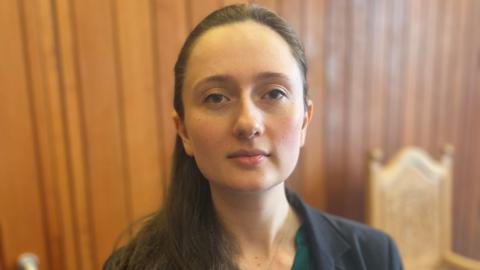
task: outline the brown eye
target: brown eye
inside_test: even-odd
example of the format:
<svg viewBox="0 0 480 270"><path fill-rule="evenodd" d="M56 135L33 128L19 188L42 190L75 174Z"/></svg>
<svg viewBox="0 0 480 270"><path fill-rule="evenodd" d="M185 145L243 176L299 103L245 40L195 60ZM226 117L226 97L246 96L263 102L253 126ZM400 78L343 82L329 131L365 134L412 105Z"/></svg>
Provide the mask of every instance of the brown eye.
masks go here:
<svg viewBox="0 0 480 270"><path fill-rule="evenodd" d="M213 93L215 94L209 94L204 100L204 102L208 103L212 103L217 104L228 101L228 98L225 96L221 94Z"/></svg>
<svg viewBox="0 0 480 270"><path fill-rule="evenodd" d="M266 93L265 98L275 100L279 100L285 97L286 97L286 93L282 90L277 88L271 90Z"/></svg>

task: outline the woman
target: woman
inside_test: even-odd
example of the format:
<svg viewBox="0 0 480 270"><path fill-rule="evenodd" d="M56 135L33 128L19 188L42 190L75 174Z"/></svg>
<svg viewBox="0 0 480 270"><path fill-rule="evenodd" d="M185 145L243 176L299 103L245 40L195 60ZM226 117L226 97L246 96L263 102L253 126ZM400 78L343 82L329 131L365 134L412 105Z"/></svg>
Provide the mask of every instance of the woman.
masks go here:
<svg viewBox="0 0 480 270"><path fill-rule="evenodd" d="M105 265L105 269L369 269L402 269L401 262L395 244L384 234L359 224L332 216L320 213L304 204L295 194L285 189L285 181L294 169L312 116L313 106L307 95L306 73L307 69L302 45L287 23L271 11L254 5L234 5L215 11L201 22L189 35L179 55L175 68L174 119L178 134L175 149L171 184L164 208L150 218L136 236L124 247L114 253Z"/></svg>

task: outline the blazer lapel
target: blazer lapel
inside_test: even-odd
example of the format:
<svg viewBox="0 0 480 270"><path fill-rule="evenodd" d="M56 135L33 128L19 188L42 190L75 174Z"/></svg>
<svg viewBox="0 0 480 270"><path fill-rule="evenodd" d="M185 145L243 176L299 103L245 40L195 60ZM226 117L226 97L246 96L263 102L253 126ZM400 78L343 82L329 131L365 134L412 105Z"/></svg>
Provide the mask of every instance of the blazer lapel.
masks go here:
<svg viewBox="0 0 480 270"><path fill-rule="evenodd" d="M287 197L291 205L303 218L306 227L312 254L311 254L315 264L314 269L328 270L339 269L343 269L342 265L336 264L337 260L351 248L349 244L344 239L340 233L335 229L325 216L307 205L294 193L288 190L287 191Z"/></svg>

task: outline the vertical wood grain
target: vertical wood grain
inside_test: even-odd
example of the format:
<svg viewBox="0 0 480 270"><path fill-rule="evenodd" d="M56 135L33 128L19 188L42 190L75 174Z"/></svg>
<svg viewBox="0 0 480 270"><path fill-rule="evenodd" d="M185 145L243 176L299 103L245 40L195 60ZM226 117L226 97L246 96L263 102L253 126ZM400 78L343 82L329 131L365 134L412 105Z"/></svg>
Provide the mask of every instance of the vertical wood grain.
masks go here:
<svg viewBox="0 0 480 270"><path fill-rule="evenodd" d="M157 114L161 132L162 158L163 168L168 168L163 173L166 184L169 178L173 148L175 137L175 129L172 118L173 106L173 92L174 84L173 69L176 59L187 33L187 22L185 2L181 1L155 0L154 7L154 14L153 18L154 22L154 35L156 70L156 85ZM175 25L175 27L170 26Z"/></svg>
<svg viewBox="0 0 480 270"><path fill-rule="evenodd" d="M6 268L6 259L4 253L4 247L3 238L4 240L3 233L3 228L1 220L0 221L0 270L5 270Z"/></svg>
<svg viewBox="0 0 480 270"><path fill-rule="evenodd" d="M420 58L420 41L421 21L420 9L421 1L416 1L412 0L408 2L408 9L406 19L406 23L408 23L408 29L406 46L408 46L408 51L406 57L405 89L404 102L402 108L404 113L403 122L402 145L411 145L415 143L414 139L416 118L415 116L418 105L415 96L418 91L417 86L418 70L417 70L419 63L418 59Z"/></svg>
<svg viewBox="0 0 480 270"><path fill-rule="evenodd" d="M479 214L479 209L475 202L475 192L469 191L477 185L476 170L475 165L472 166L471 158L475 158L474 149L479 149L477 139L473 139L473 135L475 131L473 126L474 120L475 103L480 103L474 99L479 96L475 93L475 89L478 93L478 50L479 46L478 27L479 20L475 14L475 1L466 1L466 6L470 7L466 11L466 18L464 36L462 36L464 47L462 51L463 69L461 80L461 85L464 90L459 111L460 118L458 123L460 130L456 133L457 145L460 146L458 150L459 159L467 162L456 163L458 167L457 169L458 181L456 183L458 188L456 195L458 199L456 200L458 207L461 211L456 212L457 228L455 231L457 235L456 247L461 254L466 254L473 257L480 256L471 248L473 243L478 243L478 229L476 225L480 221ZM472 192L472 196L464 196Z"/></svg>
<svg viewBox="0 0 480 270"><path fill-rule="evenodd" d="M127 119L126 112L128 112L128 101L125 97L129 97L125 88L125 83L129 82L124 78L130 74L125 74L122 64L124 63L121 55L120 40L119 18L117 18L123 14L119 14L121 10L118 6L118 1L112 0L110 3L110 8L112 24L112 33L114 60L114 71L116 79L116 85L117 107L119 130L118 132L120 144L120 152L122 174L124 178L123 180L124 190L123 188L124 203L123 207L127 218L127 224L133 222L134 216L133 218L132 185L132 181L129 161L130 153L129 155L128 139L130 134L127 133ZM101 267L110 254L110 251L105 252L105 257L99 259ZM128 233L132 233L130 230Z"/></svg>
<svg viewBox="0 0 480 270"><path fill-rule="evenodd" d="M225 6L239 3L249 3L253 1L251 0L218 0L221 2L221 6Z"/></svg>
<svg viewBox="0 0 480 270"><path fill-rule="evenodd" d="M459 42L463 27L464 8L465 8L464 2L454 3L450 1L445 1L445 37L450 36L450 38L445 38L444 43L443 57L444 61L443 68L443 73L439 75L442 80L443 87L440 98L439 107L439 129L438 133L440 143L447 142L452 142L455 147L453 170L453 212L452 216L454 220L453 225L453 237L455 250L459 246L460 240L460 232L464 231L463 226L458 222L460 215L463 211L460 206L459 201L459 196L463 190L459 184L463 180L459 178L459 164L462 164L461 159L462 155L460 150L462 146L457 144L454 133L455 133L457 118L454 113L458 98L455 98L455 94L463 92L463 89L454 88L454 83L456 79L456 73L460 67L458 66L462 49Z"/></svg>
<svg viewBox="0 0 480 270"><path fill-rule="evenodd" d="M326 43L324 37L327 29L326 20L326 9L327 1L306 0L304 8L305 12L304 25L304 43L309 69L308 79L309 91L309 96L313 103L313 117L308 129L305 145L302 150L302 157L301 161L302 171L301 175L302 187L301 193L309 203L318 208L322 209L326 209L327 205L326 170L325 131L324 127L326 110L323 104L326 92L325 87L325 60Z"/></svg>
<svg viewBox="0 0 480 270"><path fill-rule="evenodd" d="M292 27L300 37L304 38L305 10L306 4L304 0L293 1L283 0L278 0L276 5L278 14L284 18Z"/></svg>
<svg viewBox="0 0 480 270"><path fill-rule="evenodd" d="M345 173L345 179L348 179L348 184L345 188L348 195L348 205L347 209L354 209L353 205L363 204L363 199L364 187L362 182L365 171L364 161L360 158L368 151L364 143L365 135L362 131L367 122L365 113L366 109L366 96L367 87L366 80L368 70L364 68L367 64L367 49L373 45L369 38L368 19L373 15L369 7L369 3L365 1L351 1L349 5L350 18L349 22L350 32L350 47L349 51L351 55L348 59L348 65L350 68L350 77L347 81L346 89L348 87L346 115L346 139L345 143L346 151L346 160L344 161L348 169ZM346 214L357 219L362 219L364 213L358 209Z"/></svg>
<svg viewBox="0 0 480 270"><path fill-rule="evenodd" d="M440 3L435 0L425 1L424 11L425 9L425 16L424 29L422 36L424 39L422 42L423 60L424 66L420 72L422 80L420 83L420 89L423 89L418 96L418 100L422 105L419 116L419 120L416 125L417 135L419 138L419 143L424 146L425 149L430 152L434 151L436 147L432 144L431 135L431 131L433 127L432 114L432 110L434 98L434 90L433 85L435 77L435 60L439 50L439 44L436 38L440 23L439 18L439 11Z"/></svg>
<svg viewBox="0 0 480 270"><path fill-rule="evenodd" d="M468 177L470 180L472 194L469 196L472 200L468 204L470 208L470 216L473 220L466 223L470 225L470 233L471 237L462 245L469 247L464 251L467 255L480 261L480 226L476 225L480 223L480 182L477 180L480 179L480 167L476 161L480 160L480 139L480 125L477 118L480 116L480 29L474 26L474 30L473 34L476 39L475 45L472 55L473 66L472 67L472 78L470 86L472 94L471 101L471 116L470 120L471 130L472 128L470 145L471 143L470 167L471 173ZM476 15L480 13L480 2L476 1L472 1L474 6L473 8L475 16L473 25L476 26L480 25L480 16Z"/></svg>
<svg viewBox="0 0 480 270"><path fill-rule="evenodd" d="M480 230L477 225L480 220L480 196L478 180L480 177L478 166L478 161L480 157L480 151L474 149L480 149L480 144L477 139L480 138L480 130L477 119L480 115L480 81L479 76L480 72L480 37L479 39L480 32L477 27L480 23L480 18L470 15L472 19L468 33L472 33L470 55L477 56L466 59L468 64L466 82L466 88L465 120L465 124L463 130L463 140L465 147L465 155L467 162L463 163L463 185L471 190L471 196L461 196L460 204L460 208L464 209L460 221L460 226L466 229L456 231L460 234L460 243L470 243L457 245L456 247L460 253L476 258L480 257L477 251L477 245L480 241ZM473 13L479 5L471 2L469 11ZM464 194L469 191L464 190Z"/></svg>
<svg viewBox="0 0 480 270"><path fill-rule="evenodd" d="M466 193L469 188L466 184L468 180L464 178L465 169L464 164L467 159L465 149L469 146L465 144L463 136L465 120L464 109L466 98L466 92L464 88L464 79L466 55L465 49L469 47L467 38L471 36L468 30L468 2L466 0L457 2L454 8L457 18L454 42L455 52L451 72L450 89L456 89L459 91L449 91L449 95L446 106L449 108L448 112L451 123L447 132L449 138L456 147L453 177L454 181L453 185L454 191L454 218L457 222L453 223L455 234L454 236L455 246L463 242L462 240L466 239L465 209Z"/></svg>
<svg viewBox="0 0 480 270"><path fill-rule="evenodd" d="M68 184L63 185L63 193L69 191L71 195L68 199L68 203L62 200L62 217L73 225L73 234L75 250L65 254L76 261L76 269L92 269L94 263L93 237L87 192L87 170L85 124L82 105L83 101L80 92L82 85L79 69L78 41L76 18L73 1L55 0L53 4L55 15L59 61L59 78L61 90L62 114L64 123L65 145L67 153L67 162Z"/></svg>
<svg viewBox="0 0 480 270"><path fill-rule="evenodd" d="M345 173L346 169L344 161L346 157L345 138L346 140L345 125L346 109L345 105L346 97L346 88L349 78L347 62L348 56L349 35L348 12L348 1L329 1L326 8L327 25L328 31L325 36L326 41L325 88L325 100L323 104L326 109L325 121L326 135L326 165L327 169L326 176L328 180L327 185L327 190L328 198L327 209L334 213L343 213L346 208L346 203L344 189L349 183L345 180Z"/></svg>
<svg viewBox="0 0 480 270"><path fill-rule="evenodd" d="M131 199L128 203L133 215L134 221L154 211L159 206L162 199L162 174L167 168L162 167L159 143L159 132L157 121L155 78L153 42L152 35L152 21L150 9L150 1L144 0L135 2L127 1L118 1L116 5L117 20L119 69L122 87L122 96L125 121L124 132L127 153L127 165L130 182L128 191Z"/></svg>
<svg viewBox="0 0 480 270"><path fill-rule="evenodd" d="M274 11L278 12L279 8L278 4L279 3L277 2L281 0L251 0L251 2L258 4Z"/></svg>
<svg viewBox="0 0 480 270"><path fill-rule="evenodd" d="M41 20L41 12L42 2L39 1L31 5L20 4L19 7L22 20L25 56L25 64L27 71L30 109L31 111L33 139L35 148L34 155L36 159L36 166L38 177L36 184L44 226L43 237L51 244L45 251L48 257L46 262L50 269L60 269L62 259L53 259L56 257L61 257L61 244L58 237L49 238L50 233L59 233L58 226L57 212L54 196L49 197L45 196L45 190L51 190L54 186L54 162L51 158L51 136L49 126L51 118L49 119L50 106L46 89L48 88L46 74L50 63L44 59L42 52L43 48L43 43L42 36L47 40L51 40L51 34L43 31L43 24L49 22ZM51 25L47 25L45 29L50 29Z"/></svg>
<svg viewBox="0 0 480 270"><path fill-rule="evenodd" d="M387 158L393 157L396 151L400 149L402 137L402 121L404 113L401 106L404 102L405 84L406 56L408 52L408 48L405 44L408 27L406 19L406 14L408 6L406 1L390 1L387 13L391 14L390 25L387 38L390 40L390 46L388 60L388 89L386 109L386 129L385 148L384 153Z"/></svg>
<svg viewBox="0 0 480 270"><path fill-rule="evenodd" d="M413 120L411 125L412 137L414 140L414 144L424 145L422 142L421 133L423 121L423 115L425 112L423 107L427 103L424 98L427 89L425 87L425 79L427 59L427 55L428 53L426 47L428 40L426 35L434 29L427 28L428 20L432 12L428 8L428 1L420 1L417 4L410 6L416 10L411 10L416 17L416 22L418 26L417 31L413 32L417 34L414 38L417 46L416 48L417 52L416 59L412 59L412 65L415 64L415 77L411 82L414 89L412 96L414 110L413 113ZM429 52L432 48L428 48Z"/></svg>
<svg viewBox="0 0 480 270"><path fill-rule="evenodd" d="M469 146L468 165L469 171L466 175L468 182L469 190L471 193L468 197L471 201L466 201L464 206L468 209L465 214L466 218L465 223L468 232L461 242L455 246L461 253L476 259L480 260L479 244L480 242L480 228L478 225L480 222L480 184L478 180L480 177L480 166L478 166L478 160L480 160L480 141L477 139L480 138L480 126L478 120L480 113L480 29L477 27L480 23L480 16L475 16L473 24L474 28L472 33L475 38L475 46L472 54L471 79L469 85L470 92L469 103L469 117L468 128L469 140L465 143ZM480 3L473 0L475 13L480 12ZM463 230L460 226L459 230Z"/></svg>
<svg viewBox="0 0 480 270"><path fill-rule="evenodd" d="M446 139L445 130L448 123L445 118L446 114L446 101L448 89L448 77L449 65L451 58L449 57L452 47L452 43L450 37L453 33L453 9L448 6L453 3L450 1L443 0L439 2L440 7L441 19L439 24L440 32L437 41L440 48L436 56L436 71L434 84L435 92L435 99L432 116L433 116L432 135L432 139L437 146L446 143Z"/></svg>
<svg viewBox="0 0 480 270"><path fill-rule="evenodd" d="M390 22L387 16L389 0L374 0L370 1L372 10L371 31L370 31L372 43L369 51L370 67L369 72L368 97L368 111L367 134L368 148L371 149L379 147L383 149L385 144L385 127L386 119L385 115L386 111L385 104L388 82L387 83L388 75L387 71L388 69L387 56L389 41L387 38L387 26Z"/></svg>
<svg viewBox="0 0 480 270"><path fill-rule="evenodd" d="M67 168L66 152L60 86L58 63L58 55L51 53L57 50L55 27L55 18L52 12L52 3L48 1L38 1L30 5L24 5L26 22L26 34L29 39L28 53L29 57L28 65L31 71L32 87L33 115L37 124L36 135L38 139L37 145L39 153L41 181L40 193L45 207L44 213L46 221L46 229L45 234L48 240L48 252L50 256L50 269L76 269L75 248L71 207L69 200L71 195L69 191L69 179Z"/></svg>
<svg viewBox="0 0 480 270"><path fill-rule="evenodd" d="M93 268L100 269L105 257L111 253L113 241L131 219L126 208L126 181L123 144L122 143L122 117L119 104L120 100L116 64L113 29L112 7L110 2L102 1L74 1L73 5L76 26L78 65L79 78L81 82L80 93L85 141L85 156L86 164L85 191L90 231L92 239L91 246L93 262Z"/></svg>
<svg viewBox="0 0 480 270"><path fill-rule="evenodd" d="M194 26L195 26L204 18L213 11L218 8L220 4L218 0L207 0L205 1L188 1L187 8L189 11L190 19L187 21L189 22L188 27L188 31L192 30Z"/></svg>
<svg viewBox="0 0 480 270"><path fill-rule="evenodd" d="M466 0L460 0L452 7L455 11L455 32L452 41L454 44L454 48L451 55L454 59L451 63L449 89L456 89L456 91L448 91L449 95L447 101L448 115L447 121L450 123L450 128L448 132L448 140L453 142L458 146L458 134L460 130L461 115L463 106L462 102L465 92L463 88L463 83L465 52L466 45L464 40L470 35L467 32L467 13L469 8ZM456 166L457 164L460 159L456 159Z"/></svg>
<svg viewBox="0 0 480 270"><path fill-rule="evenodd" d="M37 133L39 127L34 116L34 110L32 71L29 65L30 57L31 40L28 36L28 22L25 17L25 6L23 2L3 1L0 4L0 53L2 61L0 68L0 191L0 218L2 222L2 238L4 262L5 268L12 269L16 266L16 259L21 253L28 251L36 253L41 261L48 267L50 262L47 238L45 234L46 229L45 205L41 193L41 165Z"/></svg>

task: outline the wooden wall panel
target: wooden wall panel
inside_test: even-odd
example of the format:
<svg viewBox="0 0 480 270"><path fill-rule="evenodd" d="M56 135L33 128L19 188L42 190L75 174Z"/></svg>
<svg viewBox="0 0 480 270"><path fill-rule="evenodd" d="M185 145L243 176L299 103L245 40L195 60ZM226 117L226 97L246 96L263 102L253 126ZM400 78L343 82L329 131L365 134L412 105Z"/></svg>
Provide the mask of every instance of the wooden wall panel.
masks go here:
<svg viewBox="0 0 480 270"><path fill-rule="evenodd" d="M453 24L453 29L452 37L457 42L452 42L452 51L450 61L450 68L447 75L449 79L447 82L447 98L445 103L446 109L447 107L445 116L448 124L445 128L446 136L446 141L453 141L455 148L453 169L454 167L454 172L453 176L454 182L453 189L454 187L454 219L458 222L453 222L453 225L455 233L453 238L456 246L458 246L459 240L458 236L462 237L466 228L464 216L465 212L464 203L462 203L465 199L465 193L470 187L465 185L467 179L462 179L464 173L463 165L466 160L464 154L464 150L466 145L462 143L462 138L459 138L458 134L461 128L462 115L461 110L463 104L462 100L465 92L462 88L461 78L463 73L463 68L465 41L468 34L466 28L467 20L466 15L468 8L466 1L460 1L452 6L455 18ZM451 89L461 89L461 91L451 91Z"/></svg>
<svg viewBox="0 0 480 270"><path fill-rule="evenodd" d="M81 85L79 73L78 43L77 41L75 15L72 1L53 1L55 9L54 20L56 23L56 39L58 48L59 60L59 71L60 93L63 112L65 141L67 156L67 165L69 189L68 197L69 201L70 209L62 213L63 218L67 218L70 214L73 225L73 232L65 236L74 238L75 252L65 252L65 257L76 261L76 267L68 266L72 269L86 269L93 268L93 261L94 257L92 247L91 219L89 213L90 209L87 200L87 183L86 179L87 175L85 153L86 149L85 144L83 110L80 93ZM62 200L60 203L65 204Z"/></svg>
<svg viewBox="0 0 480 270"><path fill-rule="evenodd" d="M433 114L437 118L433 121L432 132L435 135L432 141L435 145L440 145L447 142L447 128L451 123L449 116L447 112L450 106L447 106L448 94L452 92L449 87L451 63L452 63L454 47L451 38L457 30L454 26L455 16L455 10L452 5L456 5L450 1L441 1L440 4L442 8L440 12L441 22L438 27L441 34L438 35L438 45L440 48L437 55L435 80L434 87L435 87L434 104L438 104L433 107Z"/></svg>
<svg viewBox="0 0 480 270"><path fill-rule="evenodd" d="M384 132L386 120L385 117L386 109L385 102L387 90L387 57L388 49L387 28L389 24L387 11L389 11L388 5L392 2L387 0L378 0L376 1L370 1L370 11L371 17L369 35L372 41L368 52L368 56L370 60L367 64L369 81L367 87L366 96L368 104L366 116L367 118L365 130L366 134L367 151L377 147L383 147L385 140ZM356 219L360 218L357 215ZM347 106L345 109L348 110Z"/></svg>
<svg viewBox="0 0 480 270"><path fill-rule="evenodd" d="M438 156L438 149L447 142L456 145L455 188L455 214L463 218L455 218L456 247L461 253L479 257L470 247L477 246L479 232L472 229L478 221L478 216L466 209L477 209L471 211L478 213L477 199L471 190L475 178L474 168L464 164L469 158L467 152L480 150L478 143L466 140L471 133L467 128L469 122L466 109L474 106L467 103L471 98L466 82L468 74L476 69L471 63L476 60L479 48L472 32L478 10L473 0L456 3L448 1L376 1L368 1L368 28L365 34L372 40L367 49L366 74L367 86L365 94L368 100L363 114L357 107L365 96L355 96L353 83L356 72L355 59L361 59L361 52L354 41L358 32L358 24L350 23L365 10L361 8L350 9L341 3L330 3L326 19L328 23L326 38L328 46L326 53L327 96L323 102L327 121L324 130L326 134L327 192L327 211L363 221L363 185L366 175L362 173L367 151L376 146L387 150L387 159L405 145L414 144L426 149L433 155ZM368 147L356 152L353 138L362 136L352 130L352 123L368 123L361 127ZM340 121L342 127L335 126ZM315 181L307 178L303 181ZM469 235L470 239L461 236Z"/></svg>
<svg viewBox="0 0 480 270"><path fill-rule="evenodd" d="M302 38L304 33L305 27L305 19L304 21L305 15L306 5L303 0L293 1L278 0L275 6L276 6L278 14L288 21L292 27L297 33Z"/></svg>
<svg viewBox="0 0 480 270"><path fill-rule="evenodd" d="M252 1L249 0L220 0L222 6L224 6L240 3L247 3Z"/></svg>
<svg viewBox="0 0 480 270"><path fill-rule="evenodd" d="M474 167L470 167L468 162L470 149L480 149L480 145L476 142L466 140L472 131L468 131L468 111L467 107L469 103L468 76L470 67L469 63L473 60L472 45L476 42L472 33L474 25L474 17L471 16L473 8L470 1L463 2L459 2L457 11L463 18L458 20L459 25L456 31L458 31L458 41L456 42L457 49L455 50L456 56L452 63L450 87L454 89L461 89L461 91L450 91L449 99L446 104L450 114L448 117L453 119L450 128L450 135L456 147L454 166L454 218L457 222L453 223L455 235L454 236L455 246L460 253L479 257L478 250L475 251L468 248L474 240L477 247L480 242L480 231L478 228L474 230L470 230L472 223L478 223L479 216L469 215L469 212L475 199L469 195L474 185ZM475 51L480 47L477 45Z"/></svg>
<svg viewBox="0 0 480 270"><path fill-rule="evenodd" d="M420 63L421 70L419 71L420 77L419 88L424 90L417 93L417 99L422 106L423 113L420 115L415 127L416 132L415 136L419 138L419 144L424 146L424 148L431 152L434 150L434 146L431 142L432 118L433 96L433 81L435 73L435 69L434 65L436 57L434 56L438 55L439 48L436 36L437 36L439 28L439 8L440 6L436 0L425 1L423 8L422 8L425 18L422 29L422 56L420 59Z"/></svg>
<svg viewBox="0 0 480 270"><path fill-rule="evenodd" d="M261 5L270 9L278 12L278 8L279 8L278 4L280 3L277 3L283 0L255 0L251 1L248 2L252 2Z"/></svg>
<svg viewBox="0 0 480 270"><path fill-rule="evenodd" d="M419 20L421 20L420 10L419 6L421 1L415 1L408 1L408 9L406 19L408 23L406 41L404 44L408 47L406 65L404 96L403 111L405 115L403 119L402 139L402 143L406 145L414 144L413 137L415 133L414 129L415 125L415 113L417 108L416 103L415 94L417 90L416 78L418 73L417 68L420 64L418 60L420 57L420 34L419 32L421 28Z"/></svg>
<svg viewBox="0 0 480 270"><path fill-rule="evenodd" d="M42 191L42 170L39 149L39 139L36 133L41 128L35 117L35 104L33 99L34 91L32 70L29 64L32 59L30 41L28 34L28 22L26 18L26 8L23 3L11 1L1 1L0 6L0 57L2 61L0 69L0 219L2 234L2 257L5 261L1 263L7 269L15 269L18 256L25 252L31 252L36 254L46 267L51 265L48 248L47 227L44 198Z"/></svg>
<svg viewBox="0 0 480 270"><path fill-rule="evenodd" d="M0 270L5 270L6 268L6 263L5 250L4 246L5 246L3 239L4 239L3 234L3 230L1 220L0 223Z"/></svg>
<svg viewBox="0 0 480 270"><path fill-rule="evenodd" d="M371 23L372 15L369 8L370 3L366 1L352 1L348 3L348 26L351 34L348 40L351 56L347 58L348 76L346 80L346 98L345 103L349 108L346 112L346 120L345 125L346 133L345 144L346 148L344 161L348 169L345 170L345 178L351 182L342 188L348 189L350 196L348 209L352 209L352 216L362 217L363 213L354 207L355 203L362 200L364 192L362 177L365 173L365 168L362 163L362 159L357 158L367 150L367 146L364 142L368 138L364 132L364 126L369 123L365 120L365 116L368 111L367 86L369 86L366 79L369 71L366 67L371 57L367 54L369 48L373 47L371 36L372 30L369 31L369 23Z"/></svg>
<svg viewBox="0 0 480 270"><path fill-rule="evenodd" d="M464 143L469 144L467 161L465 165L470 171L466 170L465 186L469 187L469 195L460 197L463 198L461 208L466 210L456 212L456 217L463 213L463 224L457 224L455 247L458 251L471 257L480 258L478 250L480 241L480 229L478 225L478 220L480 220L480 166L478 166L478 160L480 160L480 143L478 139L480 136L480 126L478 123L478 118L480 114L480 32L478 28L473 31L476 38L477 49L475 53L477 57L473 57L474 68L471 74L469 104L469 119L467 132L468 140ZM480 21L479 16L476 16L476 21L474 25L479 25ZM480 5L476 1L476 10L480 12Z"/></svg>
<svg viewBox="0 0 480 270"><path fill-rule="evenodd" d="M386 38L390 39L390 46L389 50L387 71L388 90L387 96L388 101L386 105L386 117L387 121L386 126L384 151L387 156L392 156L393 153L398 150L401 144L403 127L402 122L402 118L405 113L402 106L405 99L405 87L406 65L407 61L405 56L408 52L408 46L405 46L408 32L408 28L405 22L407 20L408 6L407 1L393 1L389 5L387 12L390 14L389 18L389 23L390 27L387 31L388 35Z"/></svg>
<svg viewBox="0 0 480 270"><path fill-rule="evenodd" d="M304 37L304 44L308 60L309 76L308 80L309 88L309 96L314 105L313 116L308 132L305 145L302 150L298 166L301 171L300 177L303 179L300 190L306 200L316 207L321 209L325 209L327 204L326 169L326 145L325 140L326 136L323 128L326 122L325 109L323 105L326 96L325 77L326 46L325 37L327 26L325 18L327 11L327 1L307 0L304 7L305 13L304 20L305 28L303 29Z"/></svg>
<svg viewBox="0 0 480 270"><path fill-rule="evenodd" d="M48 269L76 269L76 262L75 257L66 255L75 252L74 232L73 223L69 200L69 178L67 170L66 149L63 125L63 117L59 86L58 54L50 53L57 50L51 1L37 1L31 4L21 5L24 9L26 47L28 58L27 64L31 80L31 96L35 129L36 144L38 149L39 172L41 181L40 191L44 217L46 226L44 234L48 244ZM44 266L45 261L39 263Z"/></svg>
<svg viewBox="0 0 480 270"><path fill-rule="evenodd" d="M122 140L125 131L122 124L124 120L124 114L122 110L118 79L119 67L115 56L117 48L115 43L114 30L114 10L110 2L104 1L73 1L73 9L76 29L78 64L79 93L82 116L82 124L84 140L86 169L85 177L86 197L91 240L90 245L92 257L92 264L91 269L99 269L107 255L111 253L112 243L108 240L116 238L119 234L132 219L132 214L129 200L125 158L125 146Z"/></svg>
<svg viewBox="0 0 480 270"><path fill-rule="evenodd" d="M457 148L456 157L460 157L455 161L456 171L453 179L457 179L455 207L454 217L458 222L454 224L455 228L455 248L461 253L473 257L479 258L480 229L478 225L480 218L480 204L479 193L480 187L478 179L480 179L478 167L478 158L480 154L479 129L479 123L477 119L480 115L479 105L480 101L480 86L479 82L480 66L480 32L478 28L480 19L477 12L480 11L480 4L476 1L469 1L467 4L468 8L467 15L467 26L465 32L465 51L463 51L464 62L463 85L464 93L461 108L462 112L459 121L459 129L456 134L457 138Z"/></svg>
<svg viewBox="0 0 480 270"><path fill-rule="evenodd" d="M155 82L155 75L153 39L152 35L153 27L150 0L134 1L117 1L116 6L116 26L118 53L117 57L119 66L119 80L121 91L121 104L125 117L123 127L125 131L123 138L124 142L128 177L128 196L131 200L128 205L134 220L138 219L154 211L160 204L162 192L162 172L167 169L162 167L160 148L160 126L158 122Z"/></svg>
<svg viewBox="0 0 480 270"><path fill-rule="evenodd" d="M186 3L182 1L156 0L153 5L153 34L154 42L156 82L156 90L157 113L160 125L160 130L163 168L168 168L168 170L164 170L163 174L164 180L164 191L166 187L169 178L173 148L175 137L175 129L172 118L173 106L173 90L174 84L173 69L176 59L187 33L188 25L188 21L186 17Z"/></svg>
<svg viewBox="0 0 480 270"><path fill-rule="evenodd" d="M187 28L188 26L188 31L192 30L194 26L195 26L204 18L214 10L220 7L220 2L217 0L205 0L203 1L190 1L187 5L187 9L186 20L188 21Z"/></svg>
<svg viewBox="0 0 480 270"><path fill-rule="evenodd" d="M326 173L326 191L323 191L323 195L327 197L327 209L334 212L340 212L340 209L347 209L345 204L347 200L342 195L344 189L348 184L345 178L345 174L346 170L345 166L346 154L345 142L346 134L345 107L347 83L346 81L348 69L347 64L347 47L349 31L348 19L349 15L348 8L348 1L342 0L327 2L326 13L325 17L327 30L324 37L326 44L324 72L325 72L325 97L323 101L320 105L325 111L325 131Z"/></svg>

